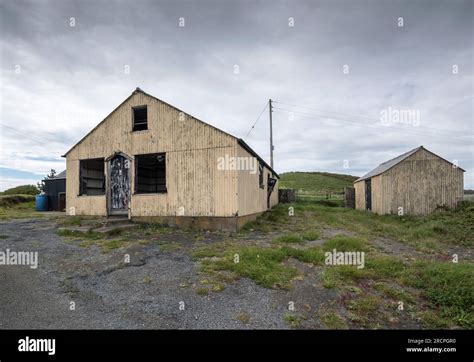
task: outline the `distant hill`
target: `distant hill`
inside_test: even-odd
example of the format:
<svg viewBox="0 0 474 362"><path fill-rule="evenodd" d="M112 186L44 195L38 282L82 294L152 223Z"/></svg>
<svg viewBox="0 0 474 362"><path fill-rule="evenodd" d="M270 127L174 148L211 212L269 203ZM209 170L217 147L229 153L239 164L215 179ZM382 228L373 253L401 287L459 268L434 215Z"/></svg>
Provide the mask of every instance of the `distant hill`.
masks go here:
<svg viewBox="0 0 474 362"><path fill-rule="evenodd" d="M341 193L344 187L351 186L358 177L349 175L320 172L289 172L280 174L280 188L292 188L322 195L328 193Z"/></svg>
<svg viewBox="0 0 474 362"><path fill-rule="evenodd" d="M33 185L22 185L12 188L8 189L2 192L0 192L0 195L15 195L19 194L24 195L35 195L39 194L39 192L37 186Z"/></svg>

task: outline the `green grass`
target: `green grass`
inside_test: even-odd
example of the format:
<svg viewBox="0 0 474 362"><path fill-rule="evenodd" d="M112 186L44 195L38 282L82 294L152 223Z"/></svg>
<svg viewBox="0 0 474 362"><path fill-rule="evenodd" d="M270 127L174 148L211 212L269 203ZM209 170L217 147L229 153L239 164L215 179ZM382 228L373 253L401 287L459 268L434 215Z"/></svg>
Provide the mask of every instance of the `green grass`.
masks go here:
<svg viewBox="0 0 474 362"><path fill-rule="evenodd" d="M79 246L83 247L98 246L101 250L103 254L109 253L111 251L125 246L133 242L138 242L139 244L143 244L145 240L131 240L126 237L117 238L110 234L104 234L92 231L87 232L83 232L72 230L58 230L57 232L59 236L65 237L72 240L79 241Z"/></svg>
<svg viewBox="0 0 474 362"><path fill-rule="evenodd" d="M98 240L104 238L105 235L103 234L92 231L87 232L83 232L74 230L61 229L56 232L59 236L75 238L81 239Z"/></svg>
<svg viewBox="0 0 474 362"><path fill-rule="evenodd" d="M413 303L414 301L413 297L406 291L404 290L400 287L396 287L392 286L385 282L376 282L378 283L374 284L374 289L380 292L386 297L396 301L402 301L408 303Z"/></svg>
<svg viewBox="0 0 474 362"><path fill-rule="evenodd" d="M342 192L343 188L348 186L352 186L357 177L349 175L328 173L324 172L289 172L287 173L280 174L280 188L291 188L301 190L316 192L320 194L333 193L338 193Z"/></svg>
<svg viewBox="0 0 474 362"><path fill-rule="evenodd" d="M172 232L179 232L179 230L178 229L174 229L166 225L154 223L140 223L138 229L143 234L148 236L152 236L162 234L168 234Z"/></svg>
<svg viewBox="0 0 474 362"><path fill-rule="evenodd" d="M293 234L289 234L287 235L281 236L272 240L272 242L279 243L300 243L304 242L303 238L301 236Z"/></svg>
<svg viewBox="0 0 474 362"><path fill-rule="evenodd" d="M2 192L0 192L0 195L16 195L20 194L25 195L34 195L32 196L39 194L39 191L36 185L22 185L21 186L17 186L6 190Z"/></svg>
<svg viewBox="0 0 474 362"><path fill-rule="evenodd" d="M325 326L330 329L344 329L348 328L344 320L337 314L333 312L332 312L325 314L322 318L322 320Z"/></svg>
<svg viewBox="0 0 474 362"><path fill-rule="evenodd" d="M430 325L449 323L469 328L474 328L474 264L457 264L449 262L418 261L410 265L404 264L401 260L391 257L379 257L366 260L366 268L358 269L352 266L335 266L327 268L323 273L323 285L329 288L340 287L352 283L356 283L363 279L379 281L391 281L405 286L417 288L429 303L431 308L439 313L427 313L427 320ZM395 289L384 284L377 283L375 288L390 298L407 302L413 302L412 296L402 289ZM443 320L436 322L434 318L436 315Z"/></svg>
<svg viewBox="0 0 474 362"><path fill-rule="evenodd" d="M24 202L9 204L4 204L0 206L0 219L4 219L4 220L8 219L27 218L34 218L43 217L45 214L35 211L35 201L26 201ZM9 196L0 197L0 201L3 198L9 198Z"/></svg>
<svg viewBox="0 0 474 362"><path fill-rule="evenodd" d="M59 219L59 224L63 226L81 226L83 219L83 217L79 216L69 216L60 220Z"/></svg>
<svg viewBox="0 0 474 362"><path fill-rule="evenodd" d="M184 246L179 243L172 242L170 243L166 243L160 244L159 250L163 252L173 252L182 249L183 247Z"/></svg>
<svg viewBox="0 0 474 362"><path fill-rule="evenodd" d="M358 316L369 317L374 317L380 307L381 303L381 299L374 296L365 296L356 299L349 302L348 309L356 312Z"/></svg>
<svg viewBox="0 0 474 362"><path fill-rule="evenodd" d="M30 195L26 194L16 194L14 195L4 195L0 196L0 207L9 207L18 205L18 204L35 202L35 196Z"/></svg>
<svg viewBox="0 0 474 362"><path fill-rule="evenodd" d="M402 283L422 290L424 296L430 303L433 308L438 308L442 317L446 318L459 325L470 328L474 328L474 264L459 264L448 262L432 262L420 261L413 264L413 266L405 271L401 277Z"/></svg>
<svg viewBox="0 0 474 362"><path fill-rule="evenodd" d="M333 251L335 248L338 252L341 251L343 252L348 251L367 251L368 247L367 243L364 239L357 237L346 236L338 235L328 240L324 243L323 248L326 251Z"/></svg>
<svg viewBox="0 0 474 362"><path fill-rule="evenodd" d="M278 204L270 214L266 212L244 230L254 229L262 232L284 230L295 233L305 229L312 229L314 225L345 229L352 232L358 236L367 238L376 237L392 238L413 246L420 250L436 250L438 243L450 243L469 246L474 246L474 202L463 202L459 208L451 210L439 210L430 215L423 217L417 217L390 215L379 215L367 212L341 207L329 207L317 202L299 202L291 204ZM294 207L294 216L288 216L288 207Z"/></svg>
<svg viewBox="0 0 474 362"><path fill-rule="evenodd" d="M299 328L301 325L302 321L301 317L295 314L291 313L288 313L284 315L284 320L286 324L290 327L295 328Z"/></svg>
<svg viewBox="0 0 474 362"><path fill-rule="evenodd" d="M357 282L363 279L379 280L396 278L406 271L407 267L401 260L395 257L377 257L366 255L364 268L360 269L353 265L340 265L328 267L323 273L323 285L328 288L339 287Z"/></svg>
<svg viewBox="0 0 474 362"><path fill-rule="evenodd" d="M315 247L306 249L295 249L290 247L270 248L264 248L251 246L245 247L233 247L222 252L221 245L214 249L204 248L193 253L194 259L201 259L201 270L206 273L214 273L220 271L228 271L236 274L242 277L250 278L257 284L267 288L273 288L277 287L285 289L289 288L291 280L300 274L295 267L286 265L282 263L290 258L294 258L306 263L321 264L325 258L320 248ZM219 257L214 260L208 259L211 257Z"/></svg>
<svg viewBox="0 0 474 362"><path fill-rule="evenodd" d="M319 231L315 230L311 230L304 232L301 236L304 240L309 241L311 241L316 240L320 238L320 234Z"/></svg>
<svg viewBox="0 0 474 362"><path fill-rule="evenodd" d="M196 288L196 292L198 295L205 296L203 295L208 295L210 292L208 288L201 287L197 289Z"/></svg>

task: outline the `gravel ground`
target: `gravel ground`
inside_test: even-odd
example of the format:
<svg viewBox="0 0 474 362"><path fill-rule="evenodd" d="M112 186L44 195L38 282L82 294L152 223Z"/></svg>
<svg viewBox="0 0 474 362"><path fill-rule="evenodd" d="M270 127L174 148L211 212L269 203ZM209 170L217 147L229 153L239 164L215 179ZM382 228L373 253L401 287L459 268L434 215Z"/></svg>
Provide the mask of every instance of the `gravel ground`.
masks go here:
<svg viewBox="0 0 474 362"><path fill-rule="evenodd" d="M186 329L289 328L284 319L290 301L294 301L296 310L316 310L318 306L334 299L337 293L331 290L321 293L319 274L314 270L307 269L309 277L297 282L291 291L268 289L257 286L253 281L244 278L226 285L225 290L207 295L198 295L194 287L203 277L199 275L197 263L191 260L186 250L160 251L160 246L153 243L142 245L138 243L104 254L97 246L79 247L77 242L65 242L56 232L58 226L55 221L44 219L24 219L0 222L0 252L8 249L18 251L38 251L38 269L32 269L28 266L0 266L0 275L2 294L0 300L0 328L27 329L59 328L74 329L90 328L123 329ZM236 318L240 313L250 317L247 323ZM125 253L130 255L130 264L123 263ZM70 310L70 302L75 302L75 310ZM180 303L184 301L184 310L180 310ZM322 328L312 325L307 328Z"/></svg>

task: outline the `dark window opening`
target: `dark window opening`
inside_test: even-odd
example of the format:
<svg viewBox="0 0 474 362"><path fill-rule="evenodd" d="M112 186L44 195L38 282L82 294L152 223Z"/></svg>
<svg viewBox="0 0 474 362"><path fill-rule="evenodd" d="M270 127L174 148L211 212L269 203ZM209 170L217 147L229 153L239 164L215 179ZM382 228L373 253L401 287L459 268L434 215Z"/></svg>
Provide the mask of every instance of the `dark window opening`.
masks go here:
<svg viewBox="0 0 474 362"><path fill-rule="evenodd" d="M147 106L142 106L138 107L132 108L133 114L133 131L136 131L147 130Z"/></svg>
<svg viewBox="0 0 474 362"><path fill-rule="evenodd" d="M139 155L135 156L136 173L135 184L135 193L167 193L166 184L166 157L165 153L159 153L157 154L153 154Z"/></svg>
<svg viewBox="0 0 474 362"><path fill-rule="evenodd" d="M259 164L259 187L263 189L265 187L264 182L264 168L262 164L260 162Z"/></svg>
<svg viewBox="0 0 474 362"><path fill-rule="evenodd" d="M80 195L105 195L105 184L104 165L104 161L103 157L98 159L94 159L80 160Z"/></svg>

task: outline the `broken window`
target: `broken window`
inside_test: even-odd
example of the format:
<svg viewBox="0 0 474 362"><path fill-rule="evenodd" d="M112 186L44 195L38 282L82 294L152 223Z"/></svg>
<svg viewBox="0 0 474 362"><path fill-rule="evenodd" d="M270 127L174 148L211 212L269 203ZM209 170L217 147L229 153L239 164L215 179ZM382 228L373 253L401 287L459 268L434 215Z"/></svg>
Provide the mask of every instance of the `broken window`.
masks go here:
<svg viewBox="0 0 474 362"><path fill-rule="evenodd" d="M94 159L80 160L80 195L105 195L105 185L104 162L104 158Z"/></svg>
<svg viewBox="0 0 474 362"><path fill-rule="evenodd" d="M263 189L265 187L264 182L264 168L262 164L260 162L259 164L259 187Z"/></svg>
<svg viewBox="0 0 474 362"><path fill-rule="evenodd" d="M147 130L147 106L142 106L138 107L134 107L132 108L133 118L133 131L136 131Z"/></svg>
<svg viewBox="0 0 474 362"><path fill-rule="evenodd" d="M136 174L135 183L135 193L167 193L166 184L166 153L158 153L156 154L135 155Z"/></svg>

